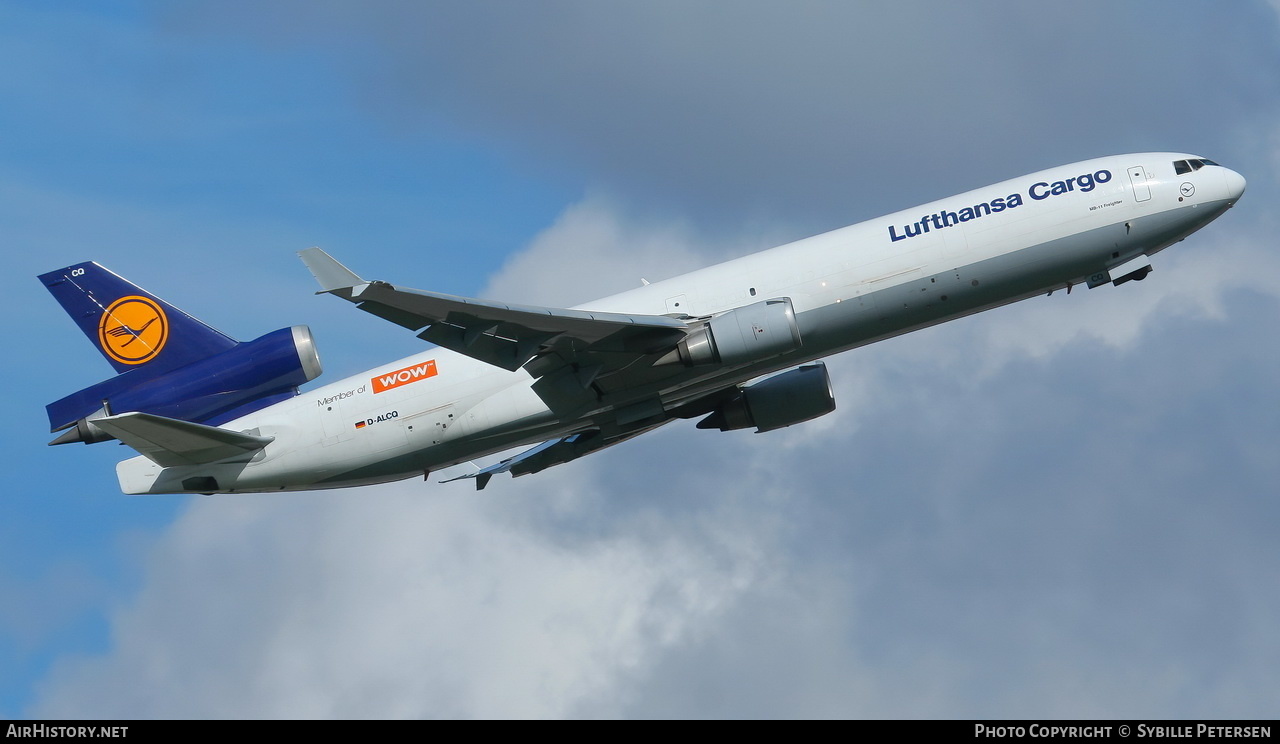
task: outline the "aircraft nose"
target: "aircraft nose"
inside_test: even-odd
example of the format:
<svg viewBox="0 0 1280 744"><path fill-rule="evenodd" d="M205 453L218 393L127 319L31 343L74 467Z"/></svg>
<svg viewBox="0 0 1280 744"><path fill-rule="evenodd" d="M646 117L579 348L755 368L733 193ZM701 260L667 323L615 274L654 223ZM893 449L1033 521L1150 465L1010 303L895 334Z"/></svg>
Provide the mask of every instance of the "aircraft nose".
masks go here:
<svg viewBox="0 0 1280 744"><path fill-rule="evenodd" d="M1242 195L1246 188L1246 181L1244 177L1236 171L1229 169L1225 169L1224 177L1228 194L1231 200L1236 200Z"/></svg>

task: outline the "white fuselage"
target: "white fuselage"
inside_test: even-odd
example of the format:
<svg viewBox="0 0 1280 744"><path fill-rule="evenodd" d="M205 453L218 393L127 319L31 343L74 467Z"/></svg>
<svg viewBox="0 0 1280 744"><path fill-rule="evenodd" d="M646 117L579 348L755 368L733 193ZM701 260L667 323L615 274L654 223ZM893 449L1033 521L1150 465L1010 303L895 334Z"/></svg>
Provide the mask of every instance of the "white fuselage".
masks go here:
<svg viewBox="0 0 1280 744"><path fill-rule="evenodd" d="M769 298L790 297L802 334L800 350L734 369L699 369L665 378L650 393L671 407L727 386L871 342L1075 284L1182 239L1223 213L1243 191L1244 179L1227 168L1212 166L1177 175L1172 163L1196 156L1170 153L1147 153L1096 159L1039 172L760 252L585 304L581 309L651 315L709 316ZM184 479L212 475L227 492L303 490L385 482L423 474L500 451L583 430L599 410L566 421L551 411L531 388L532 377L522 369L512 373L442 348L435 348L308 392L223 425L276 438L251 461L165 469L140 456L120 463L118 474L125 493L185 492Z"/></svg>

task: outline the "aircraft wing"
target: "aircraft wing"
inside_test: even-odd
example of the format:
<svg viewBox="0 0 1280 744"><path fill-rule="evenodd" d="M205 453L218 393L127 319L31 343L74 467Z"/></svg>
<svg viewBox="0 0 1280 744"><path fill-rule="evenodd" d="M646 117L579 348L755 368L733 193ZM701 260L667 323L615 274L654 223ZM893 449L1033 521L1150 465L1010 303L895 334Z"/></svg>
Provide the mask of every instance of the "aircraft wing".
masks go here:
<svg viewBox="0 0 1280 744"><path fill-rule="evenodd" d="M420 338L487 363L512 371L525 367L534 377L552 377L562 385L565 377L581 391L590 386L597 376L626 368L645 355L668 351L686 334L689 325L668 316L636 315L505 304L395 286L385 282L364 280L317 247L298 253L325 291L355 303L360 309L417 332ZM541 388L545 397L556 397L554 385Z"/></svg>
<svg viewBox="0 0 1280 744"><path fill-rule="evenodd" d="M547 441L519 454L477 471L441 481L445 483L475 477L477 490L483 490L495 473L510 472L513 477L536 473L555 465L562 464L631 439L669 422L664 422L630 431L623 435L607 438L600 430L594 429L570 435L557 440Z"/></svg>
<svg viewBox="0 0 1280 744"><path fill-rule="evenodd" d="M93 419L92 423L162 467L205 464L239 455L248 455L274 441L274 437L265 437L139 412L131 412Z"/></svg>

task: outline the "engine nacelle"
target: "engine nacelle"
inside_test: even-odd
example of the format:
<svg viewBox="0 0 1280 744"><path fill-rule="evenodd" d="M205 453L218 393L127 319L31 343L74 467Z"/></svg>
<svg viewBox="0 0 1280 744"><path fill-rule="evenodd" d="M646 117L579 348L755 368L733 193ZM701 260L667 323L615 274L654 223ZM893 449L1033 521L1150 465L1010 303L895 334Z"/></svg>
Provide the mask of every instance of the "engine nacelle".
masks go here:
<svg viewBox="0 0 1280 744"><path fill-rule="evenodd" d="M740 389L738 393L718 406L712 414L698 423L696 428L707 429L715 428L725 431L754 427L761 433L801 423L832 412L836 407L828 373L823 362L814 362L774 376Z"/></svg>
<svg viewBox="0 0 1280 744"><path fill-rule="evenodd" d="M729 366L770 358L797 349L801 346L801 337L790 298L776 298L755 303L714 316L679 342L675 353L663 359L659 363L678 360L686 366L721 364Z"/></svg>
<svg viewBox="0 0 1280 744"><path fill-rule="evenodd" d="M322 370L311 333L305 325L274 331L252 341L240 343L224 351L160 374L140 367L73 394L48 406L51 427L55 430L72 427L53 443L102 441L111 438L91 423L93 418L110 413L138 411L188 421L216 425L296 395L298 386L319 376Z"/></svg>

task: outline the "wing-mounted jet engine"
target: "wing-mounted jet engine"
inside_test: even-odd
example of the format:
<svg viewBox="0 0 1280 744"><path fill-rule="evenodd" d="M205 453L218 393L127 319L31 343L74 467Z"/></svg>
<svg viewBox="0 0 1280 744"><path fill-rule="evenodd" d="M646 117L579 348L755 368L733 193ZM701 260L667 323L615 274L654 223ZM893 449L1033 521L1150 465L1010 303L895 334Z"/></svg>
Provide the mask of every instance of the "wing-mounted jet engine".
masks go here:
<svg viewBox="0 0 1280 744"><path fill-rule="evenodd" d="M729 366L771 358L800 348L802 341L790 298L784 297L766 300L730 310L710 318L677 343L676 349L657 361L657 365L679 363L688 366L719 364Z"/></svg>
<svg viewBox="0 0 1280 744"><path fill-rule="evenodd" d="M793 369L746 386L740 386L726 399L719 403L709 416L698 423L696 428L726 431L756 427L756 433L767 432L811 420L834 411L836 406L828 372L823 362L816 362Z"/></svg>

